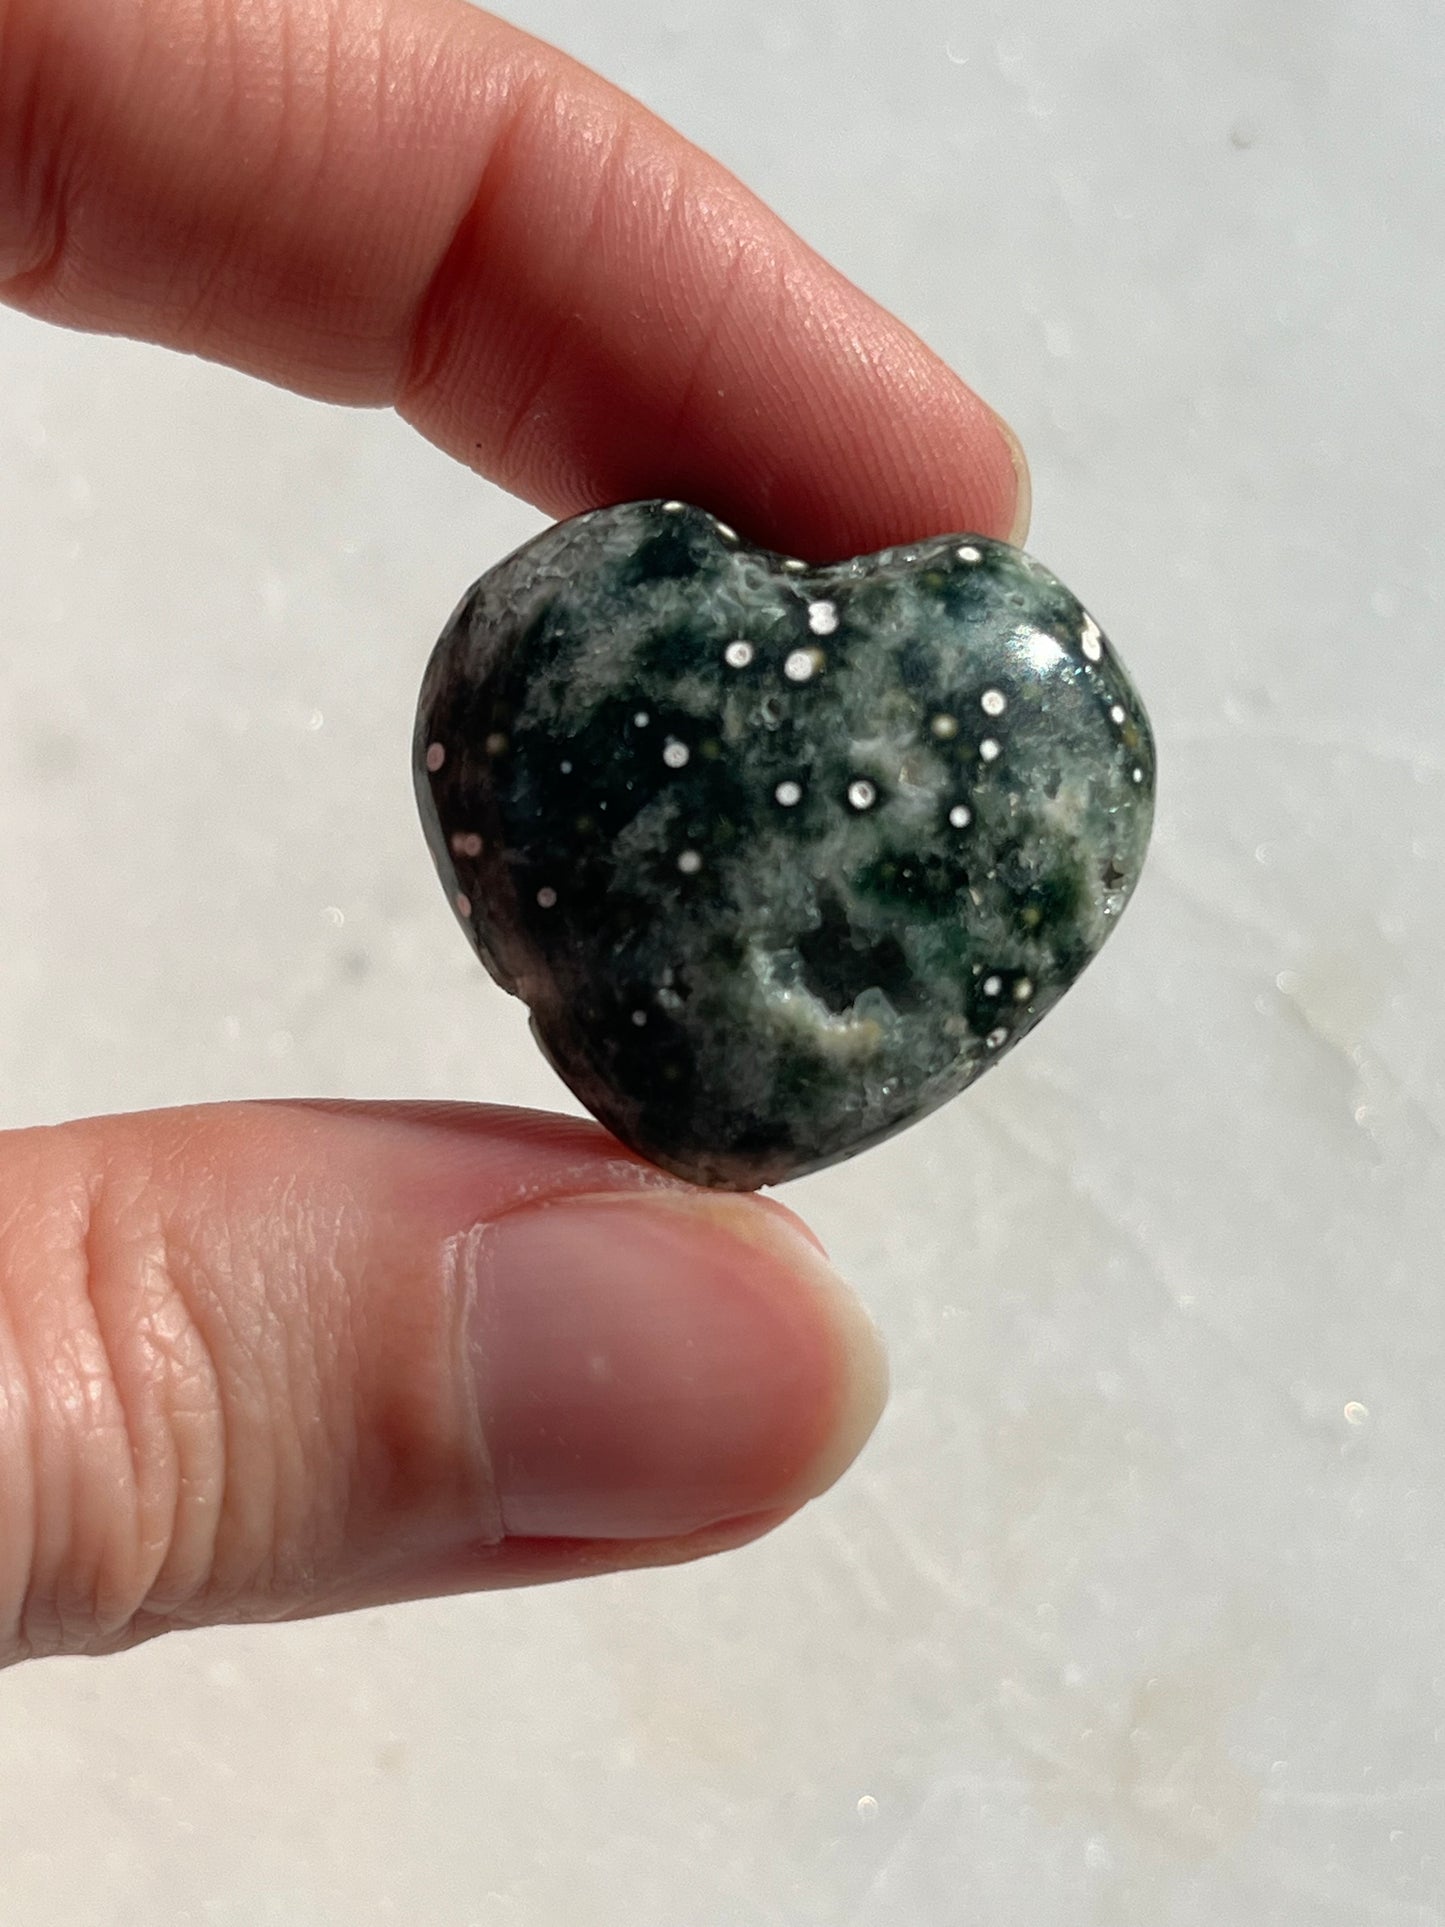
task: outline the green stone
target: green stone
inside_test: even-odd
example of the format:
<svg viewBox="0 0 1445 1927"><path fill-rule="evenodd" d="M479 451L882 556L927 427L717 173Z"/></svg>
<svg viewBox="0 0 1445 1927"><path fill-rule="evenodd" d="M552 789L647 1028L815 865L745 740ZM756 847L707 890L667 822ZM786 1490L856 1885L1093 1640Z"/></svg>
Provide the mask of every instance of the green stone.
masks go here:
<svg viewBox="0 0 1445 1927"><path fill-rule="evenodd" d="M1016 548L974 535L947 535L817 569L749 546L709 514L680 503L647 502L599 510L551 528L487 574L467 596L439 643L424 680L415 741L415 782L430 849L459 916L493 977L527 1002L540 1046L579 1099L623 1141L671 1173L743 1190L799 1176L875 1144L953 1097L1017 1043L1059 999L1109 935L1139 876L1152 821L1155 757L1148 720L1123 667L1094 621L1056 578Z"/></svg>

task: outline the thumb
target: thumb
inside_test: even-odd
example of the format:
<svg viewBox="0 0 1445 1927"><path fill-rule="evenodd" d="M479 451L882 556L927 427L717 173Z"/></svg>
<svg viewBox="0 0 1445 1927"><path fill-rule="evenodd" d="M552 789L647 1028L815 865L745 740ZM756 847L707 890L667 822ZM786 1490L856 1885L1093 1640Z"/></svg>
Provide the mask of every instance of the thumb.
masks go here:
<svg viewBox="0 0 1445 1927"><path fill-rule="evenodd" d="M789 1212L769 1201L703 1193L662 1178L589 1124L487 1108L270 1104L183 1110L0 1135L0 1658L112 1649L175 1626L298 1616L418 1595L680 1560L752 1538L823 1490L853 1458L881 1411L885 1373L874 1329Z"/></svg>

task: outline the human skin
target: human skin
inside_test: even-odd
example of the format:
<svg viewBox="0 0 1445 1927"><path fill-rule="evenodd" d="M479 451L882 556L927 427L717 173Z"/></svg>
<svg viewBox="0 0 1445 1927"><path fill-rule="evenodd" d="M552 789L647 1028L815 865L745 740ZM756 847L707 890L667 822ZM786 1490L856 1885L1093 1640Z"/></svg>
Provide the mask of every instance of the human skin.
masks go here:
<svg viewBox="0 0 1445 1927"><path fill-rule="evenodd" d="M772 1200L714 1196L662 1177L589 1123L487 1107L270 1103L194 1108L0 1134L0 1658L112 1650L172 1627L294 1617L402 1598L680 1561L756 1538L826 1488L851 1462L881 1412L887 1378L875 1329L794 1215ZM1016 442L991 411L910 332L829 267L724 170L599 77L461 0L0 0L0 297L37 320L163 342L337 404L393 407L443 449L557 517L603 502L667 495L700 502L769 547L824 560L951 528L1020 539L1027 523L1027 480Z"/></svg>

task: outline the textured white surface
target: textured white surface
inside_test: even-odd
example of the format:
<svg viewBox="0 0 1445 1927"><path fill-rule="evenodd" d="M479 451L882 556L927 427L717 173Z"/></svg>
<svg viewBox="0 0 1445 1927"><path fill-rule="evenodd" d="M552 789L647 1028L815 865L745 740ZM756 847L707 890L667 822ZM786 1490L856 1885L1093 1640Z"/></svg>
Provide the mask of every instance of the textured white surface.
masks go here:
<svg viewBox="0 0 1445 1927"><path fill-rule="evenodd" d="M8 1927L367 1927L392 1920L455 1927L1436 1927L1445 1920L1444 1014L1445 754L1439 118L1445 13L1397 0L945 4L945 0L524 0L511 16L601 66L722 156L1012 416L1035 461L1037 549L1105 620L1151 705L1161 745L1162 815L1151 871L1118 938L1058 1014L970 1098L862 1161L792 1188L888 1329L897 1395L878 1438L845 1486L763 1546L694 1569L278 1630L191 1636L111 1662L26 1668L0 1682L0 1917ZM512 1006L472 963L427 865L406 768L412 695L430 642L467 582L539 523L381 417L333 414L205 368L0 317L0 827L8 917L0 964L0 1112L5 1122L246 1093L445 1094L562 1103Z"/></svg>

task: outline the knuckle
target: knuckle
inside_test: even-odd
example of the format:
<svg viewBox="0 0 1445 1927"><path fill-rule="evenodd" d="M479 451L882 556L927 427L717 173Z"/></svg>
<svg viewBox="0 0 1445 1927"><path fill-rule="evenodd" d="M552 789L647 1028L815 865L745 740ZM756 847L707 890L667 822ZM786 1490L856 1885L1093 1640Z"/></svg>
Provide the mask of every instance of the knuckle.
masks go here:
<svg viewBox="0 0 1445 1927"><path fill-rule="evenodd" d="M64 1131L19 1134L0 1154L0 1235L0 1634L13 1656L108 1649L140 1636L154 1618L182 1614L209 1582L226 1485L225 1425L215 1360L190 1307L159 1186L145 1161L129 1154L91 1162Z"/></svg>
<svg viewBox="0 0 1445 1927"><path fill-rule="evenodd" d="M351 1598L412 1558L492 1530L496 1499L465 1356L465 1294L401 1220L395 1223L342 1171L316 1172L327 1161L291 1115L223 1107L0 1134L0 1663L41 1654L106 1652L181 1626L287 1617Z"/></svg>

